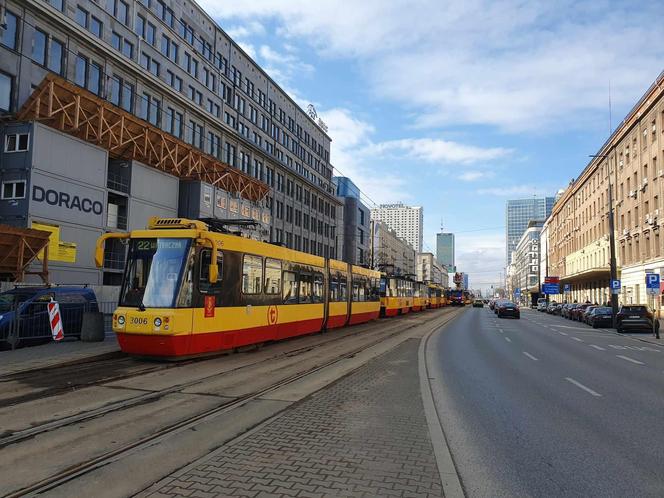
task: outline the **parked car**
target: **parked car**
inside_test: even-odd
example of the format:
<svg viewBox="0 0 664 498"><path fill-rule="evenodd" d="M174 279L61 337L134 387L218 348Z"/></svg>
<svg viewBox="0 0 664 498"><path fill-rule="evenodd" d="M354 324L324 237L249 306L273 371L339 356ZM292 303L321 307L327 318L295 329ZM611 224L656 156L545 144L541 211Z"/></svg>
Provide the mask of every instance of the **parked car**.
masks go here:
<svg viewBox="0 0 664 498"><path fill-rule="evenodd" d="M584 323L588 323L588 314L597 307L599 306L595 305L591 305L589 306L588 306L583 310L579 312L579 317L578 321L582 321Z"/></svg>
<svg viewBox="0 0 664 498"><path fill-rule="evenodd" d="M582 321L583 319L583 313L587 307L591 305L588 303L584 303L578 305L572 310L571 315L572 320L577 321Z"/></svg>
<svg viewBox="0 0 664 498"><path fill-rule="evenodd" d="M620 309L616 317L616 327L618 332L622 332L626 330L648 330L652 331L653 327L653 320L655 320L655 327L659 330L659 321L654 317L654 313L645 305L623 305Z"/></svg>
<svg viewBox="0 0 664 498"><path fill-rule="evenodd" d="M514 303L510 301L502 301L497 308L497 316L500 318L511 316L518 319L520 318L520 311L518 306Z"/></svg>
<svg viewBox="0 0 664 498"><path fill-rule="evenodd" d="M98 305L94 291L86 287L52 287L18 287L12 290L0 293L0 349L10 348L13 341L15 346L35 344L50 341L51 333L47 303L53 299L59 303L64 336L80 338L84 311L98 311ZM18 332L18 338L10 333L14 327Z"/></svg>
<svg viewBox="0 0 664 498"><path fill-rule="evenodd" d="M484 306L484 301L481 299L475 299L473 303L473 307L478 307L483 308Z"/></svg>
<svg viewBox="0 0 664 498"><path fill-rule="evenodd" d="M594 328L605 327L612 327L613 323L612 314L612 309L609 307L595 307L592 311L587 314L587 323Z"/></svg>
<svg viewBox="0 0 664 498"><path fill-rule="evenodd" d="M566 304L562 312L562 315L564 318L571 319L571 315L570 317L572 310L578 305L575 303L569 303L567 304Z"/></svg>
<svg viewBox="0 0 664 498"><path fill-rule="evenodd" d="M552 311L552 314L560 316L564 305L563 305L559 303L557 304L556 304Z"/></svg>
<svg viewBox="0 0 664 498"><path fill-rule="evenodd" d="M553 313L555 309L558 305L559 304L554 301L553 301L547 306L546 311L546 313L550 314L554 314Z"/></svg>
<svg viewBox="0 0 664 498"><path fill-rule="evenodd" d="M543 312L547 310L547 302L546 298L539 298L537 301L537 311Z"/></svg>

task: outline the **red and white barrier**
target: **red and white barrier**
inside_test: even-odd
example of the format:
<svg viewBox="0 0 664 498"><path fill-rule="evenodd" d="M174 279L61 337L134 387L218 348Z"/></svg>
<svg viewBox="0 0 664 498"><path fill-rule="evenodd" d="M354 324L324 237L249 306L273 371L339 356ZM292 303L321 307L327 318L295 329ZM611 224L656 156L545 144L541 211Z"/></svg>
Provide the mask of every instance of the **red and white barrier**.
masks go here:
<svg viewBox="0 0 664 498"><path fill-rule="evenodd" d="M61 341L64 337L64 335L61 317L59 308L59 304L55 301L51 300L48 305L49 320L53 339L56 341Z"/></svg>

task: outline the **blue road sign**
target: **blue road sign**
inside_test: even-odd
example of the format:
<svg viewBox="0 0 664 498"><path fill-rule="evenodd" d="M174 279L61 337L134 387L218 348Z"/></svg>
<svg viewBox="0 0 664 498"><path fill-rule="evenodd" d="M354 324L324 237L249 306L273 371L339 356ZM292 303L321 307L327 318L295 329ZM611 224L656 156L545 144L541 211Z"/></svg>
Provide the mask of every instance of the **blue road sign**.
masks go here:
<svg viewBox="0 0 664 498"><path fill-rule="evenodd" d="M544 294L560 294L560 288L559 284L555 283L546 283L542 285L542 290Z"/></svg>
<svg viewBox="0 0 664 498"><path fill-rule="evenodd" d="M621 281L619 280L611 280L610 283L610 287L612 294L618 294L620 293L621 285Z"/></svg>
<svg viewBox="0 0 664 498"><path fill-rule="evenodd" d="M516 288L514 291L515 296L520 296L521 294L521 290L520 288Z"/></svg>
<svg viewBox="0 0 664 498"><path fill-rule="evenodd" d="M649 293L654 294L658 294L660 287L660 275L653 273L646 273L646 287Z"/></svg>
<svg viewBox="0 0 664 498"><path fill-rule="evenodd" d="M571 284L564 284L564 292L571 292Z"/></svg>

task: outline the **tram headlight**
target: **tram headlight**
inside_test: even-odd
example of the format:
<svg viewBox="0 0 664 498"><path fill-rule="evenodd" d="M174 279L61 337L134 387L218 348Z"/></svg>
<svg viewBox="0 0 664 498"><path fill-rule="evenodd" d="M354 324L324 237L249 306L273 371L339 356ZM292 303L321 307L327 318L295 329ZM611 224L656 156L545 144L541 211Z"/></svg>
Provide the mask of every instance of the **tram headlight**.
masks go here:
<svg viewBox="0 0 664 498"><path fill-rule="evenodd" d="M119 315L117 319L118 325L120 326L124 326L125 324L125 317L123 315Z"/></svg>
<svg viewBox="0 0 664 498"><path fill-rule="evenodd" d="M162 323L162 322L161 318L157 317L154 320L154 326L157 328L161 327Z"/></svg>

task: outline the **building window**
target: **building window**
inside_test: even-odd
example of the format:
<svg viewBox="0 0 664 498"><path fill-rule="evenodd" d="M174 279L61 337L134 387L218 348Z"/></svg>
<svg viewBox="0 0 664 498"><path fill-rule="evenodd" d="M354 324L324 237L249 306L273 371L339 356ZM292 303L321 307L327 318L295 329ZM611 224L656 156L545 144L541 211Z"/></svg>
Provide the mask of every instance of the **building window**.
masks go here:
<svg viewBox="0 0 664 498"><path fill-rule="evenodd" d="M17 45L18 33L18 17L9 11L5 11L5 28L1 31L0 44L15 51Z"/></svg>
<svg viewBox="0 0 664 498"><path fill-rule="evenodd" d="M26 183L25 179L19 181L13 181L3 182L2 187L2 200L25 199Z"/></svg>
<svg viewBox="0 0 664 498"><path fill-rule="evenodd" d="M55 8L60 11L63 11L64 5L64 4L63 0L47 0L47 3L54 7Z"/></svg>
<svg viewBox="0 0 664 498"><path fill-rule="evenodd" d="M159 126L160 110L160 102L157 98L146 93L144 93L141 101L140 112L139 117L147 121L156 126Z"/></svg>
<svg viewBox="0 0 664 498"><path fill-rule="evenodd" d="M173 135L179 138L183 137L182 136L182 132L183 114L177 111L170 107L168 107L166 112L165 121L165 126L164 130Z"/></svg>
<svg viewBox="0 0 664 498"><path fill-rule="evenodd" d="M64 48L64 44L56 39L52 38L50 41L48 59L48 68L52 71L58 74L62 74L63 70Z"/></svg>
<svg viewBox="0 0 664 498"><path fill-rule="evenodd" d="M101 66L96 63L91 61L86 57L80 54L76 57L75 76L75 81L78 85L86 88L92 92L98 95L101 93Z"/></svg>
<svg viewBox="0 0 664 498"><path fill-rule="evenodd" d="M123 24L127 25L128 19L128 14L129 8L128 4L122 0L106 0L106 10Z"/></svg>
<svg viewBox="0 0 664 498"><path fill-rule="evenodd" d="M111 84L109 100L114 104L124 109L129 112L133 112L133 107L134 85L127 83L120 77L116 75L111 79L110 86Z"/></svg>
<svg viewBox="0 0 664 498"><path fill-rule="evenodd" d="M38 29L36 29L33 35L32 58L33 61L41 65L46 65L47 38L47 34Z"/></svg>
<svg viewBox="0 0 664 498"><path fill-rule="evenodd" d="M6 135L5 140L5 152L11 153L16 152L23 152L28 150L29 140L29 133L21 133L19 134L10 134Z"/></svg>
<svg viewBox="0 0 664 498"><path fill-rule="evenodd" d="M13 84L13 79L10 75L0 72L0 111L10 111L11 107Z"/></svg>
<svg viewBox="0 0 664 498"><path fill-rule="evenodd" d="M140 62L141 66L157 77L159 76L160 64L145 52L142 52Z"/></svg>

